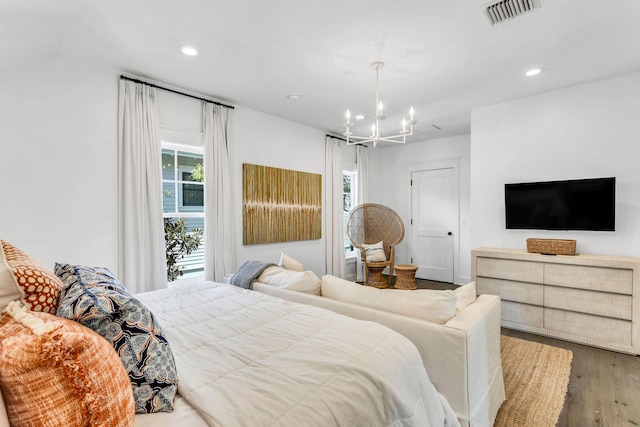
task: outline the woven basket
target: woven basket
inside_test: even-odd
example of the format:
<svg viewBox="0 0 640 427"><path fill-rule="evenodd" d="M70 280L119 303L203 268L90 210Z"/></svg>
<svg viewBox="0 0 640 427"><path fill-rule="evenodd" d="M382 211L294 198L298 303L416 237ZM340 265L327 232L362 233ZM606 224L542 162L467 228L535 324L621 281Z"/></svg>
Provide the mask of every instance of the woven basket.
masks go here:
<svg viewBox="0 0 640 427"><path fill-rule="evenodd" d="M576 240L549 239L527 238L527 252L536 253L558 255L575 255L576 251Z"/></svg>

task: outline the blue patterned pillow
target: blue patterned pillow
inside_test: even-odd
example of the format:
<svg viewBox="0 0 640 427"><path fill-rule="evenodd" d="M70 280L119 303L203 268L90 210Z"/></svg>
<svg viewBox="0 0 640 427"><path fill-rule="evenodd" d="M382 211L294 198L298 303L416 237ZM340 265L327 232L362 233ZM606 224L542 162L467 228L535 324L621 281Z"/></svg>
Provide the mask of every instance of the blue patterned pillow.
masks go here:
<svg viewBox="0 0 640 427"><path fill-rule="evenodd" d="M113 345L123 364L130 378L136 407L136 413L171 412L178 384L177 372L171 348L153 314L120 283L108 269L69 265L56 263L55 272L65 285L61 293L56 315L76 321L98 333Z"/></svg>

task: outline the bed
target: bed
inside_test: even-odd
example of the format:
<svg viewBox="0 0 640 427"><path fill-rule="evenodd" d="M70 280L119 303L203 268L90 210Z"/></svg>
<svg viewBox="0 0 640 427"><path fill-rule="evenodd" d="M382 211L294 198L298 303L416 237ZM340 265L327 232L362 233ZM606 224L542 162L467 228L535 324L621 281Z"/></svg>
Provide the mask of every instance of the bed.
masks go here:
<svg viewBox="0 0 640 427"><path fill-rule="evenodd" d="M285 426L458 426L458 421L446 401L430 383L416 347L402 336L379 324L352 319L323 309L282 300L252 291L214 282L203 282L136 295L158 319L172 347L180 380L174 412L136 415L135 426Z"/></svg>
<svg viewBox="0 0 640 427"><path fill-rule="evenodd" d="M53 274L27 254L5 241L0 241L0 389L0 427L12 425L105 425L121 427L288 426L414 426L425 427L460 426L452 409L431 383L415 346L405 337L377 323L353 319L322 308L302 304L226 284L206 282L178 286L132 296L108 269L57 263Z"/></svg>

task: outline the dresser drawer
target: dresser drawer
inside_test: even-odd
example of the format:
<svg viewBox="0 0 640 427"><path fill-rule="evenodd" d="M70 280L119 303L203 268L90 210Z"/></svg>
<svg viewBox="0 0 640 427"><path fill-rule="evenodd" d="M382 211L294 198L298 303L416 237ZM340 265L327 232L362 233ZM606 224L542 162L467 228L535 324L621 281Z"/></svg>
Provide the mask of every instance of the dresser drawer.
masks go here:
<svg viewBox="0 0 640 427"><path fill-rule="evenodd" d="M633 286L633 271L629 269L584 266L578 265L552 264L550 263L545 265L544 276L544 284L599 291L614 293L631 295Z"/></svg>
<svg viewBox="0 0 640 427"><path fill-rule="evenodd" d="M518 323L529 326L539 327L543 327L543 323L544 311L543 307L507 301L501 301L502 315L502 320Z"/></svg>
<svg viewBox="0 0 640 427"><path fill-rule="evenodd" d="M478 294L489 294L498 295L503 300L538 305L543 305L543 285L531 283L512 281L483 277L476 277L476 287Z"/></svg>
<svg viewBox="0 0 640 427"><path fill-rule="evenodd" d="M566 311L549 308L544 308L544 321L545 329L576 335L587 338L583 341L587 344L597 344L589 341L589 339L595 339L618 344L627 345L632 345L632 322L618 319L607 318L586 314Z"/></svg>
<svg viewBox="0 0 640 427"><path fill-rule="evenodd" d="M478 276L534 283L543 283L543 274L544 268L543 263L514 260L492 258L478 257L476 261L476 275Z"/></svg>
<svg viewBox="0 0 640 427"><path fill-rule="evenodd" d="M578 312L628 320L632 320L632 304L633 300L631 296L627 295L616 294L575 289L552 286L545 286L544 293L544 306Z"/></svg>

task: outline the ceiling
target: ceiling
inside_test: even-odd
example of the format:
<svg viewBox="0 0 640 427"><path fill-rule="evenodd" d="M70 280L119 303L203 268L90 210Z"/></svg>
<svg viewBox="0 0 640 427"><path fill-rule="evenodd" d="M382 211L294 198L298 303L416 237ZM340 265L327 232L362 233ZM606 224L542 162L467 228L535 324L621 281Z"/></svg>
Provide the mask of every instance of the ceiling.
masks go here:
<svg viewBox="0 0 640 427"><path fill-rule="evenodd" d="M399 130L402 116L413 104L418 122L413 140L417 141L467 133L470 129L470 112L473 108L603 78L640 70L640 0L541 0L541 8L492 27L484 12L485 0L159 0L0 0L0 70L44 55L57 54L114 67L118 70L169 84L341 135L345 109L368 116L359 130L366 135L375 104L375 73L369 66L374 61L386 62L380 73L380 92L388 113L383 129ZM185 57L177 47L191 44L200 51L197 57ZM546 70L536 78L524 78L524 72L535 65ZM297 101L286 98L291 92L301 95Z"/></svg>

